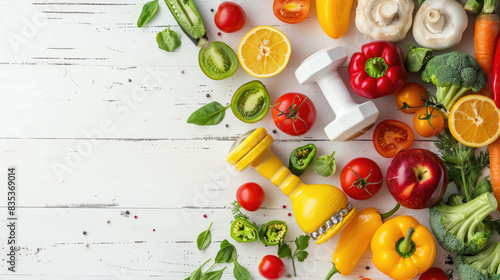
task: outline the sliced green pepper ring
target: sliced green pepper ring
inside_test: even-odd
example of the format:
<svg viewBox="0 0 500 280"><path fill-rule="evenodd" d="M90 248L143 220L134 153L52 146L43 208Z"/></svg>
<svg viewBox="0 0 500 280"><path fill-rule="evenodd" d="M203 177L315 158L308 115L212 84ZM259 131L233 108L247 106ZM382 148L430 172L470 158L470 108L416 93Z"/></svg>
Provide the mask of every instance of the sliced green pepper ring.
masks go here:
<svg viewBox="0 0 500 280"><path fill-rule="evenodd" d="M315 157L317 150L315 144L310 144L297 148L293 150L290 156L289 163L289 169L294 175L299 176L303 174L306 170L312 163Z"/></svg>
<svg viewBox="0 0 500 280"><path fill-rule="evenodd" d="M235 240L240 243L245 243L257 241L259 238L259 232L257 226L248 221L246 218L239 218L232 222L230 229L231 237Z"/></svg>
<svg viewBox="0 0 500 280"><path fill-rule="evenodd" d="M231 103L231 108L236 117L242 121L248 123L254 123L264 118L268 111L270 106L270 97L268 92L265 86L258 80L254 80L243 85L237 90L233 96Z"/></svg>
<svg viewBox="0 0 500 280"><path fill-rule="evenodd" d="M288 230L287 224L283 221L273 220L261 226L259 230L260 239L262 243L269 246L273 246L277 245L282 242L283 242Z"/></svg>

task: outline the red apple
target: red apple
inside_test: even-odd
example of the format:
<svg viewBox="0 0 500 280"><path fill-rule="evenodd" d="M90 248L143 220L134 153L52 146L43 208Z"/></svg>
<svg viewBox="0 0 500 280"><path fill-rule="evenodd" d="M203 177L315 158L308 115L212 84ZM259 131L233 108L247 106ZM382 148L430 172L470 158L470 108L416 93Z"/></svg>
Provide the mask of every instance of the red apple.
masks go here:
<svg viewBox="0 0 500 280"><path fill-rule="evenodd" d="M448 181L446 167L440 158L432 152L424 149L408 149L399 153L392 161L388 169L386 178L388 188L391 194L398 203L406 208L415 209L421 209L430 207L439 201L445 193Z"/></svg>

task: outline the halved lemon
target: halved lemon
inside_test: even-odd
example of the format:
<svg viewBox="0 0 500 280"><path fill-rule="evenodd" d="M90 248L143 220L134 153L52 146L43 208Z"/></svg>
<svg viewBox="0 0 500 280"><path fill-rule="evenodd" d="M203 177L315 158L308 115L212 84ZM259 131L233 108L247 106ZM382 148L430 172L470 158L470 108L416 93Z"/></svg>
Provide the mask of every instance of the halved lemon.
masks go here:
<svg viewBox="0 0 500 280"><path fill-rule="evenodd" d="M264 78L271 77L281 72L286 66L289 60L291 52L291 45L288 39L282 31L270 26L258 26L245 35L239 45L238 52L238 56L241 66L251 75L258 78Z"/></svg>
<svg viewBox="0 0 500 280"><path fill-rule="evenodd" d="M480 95L468 95L458 100L453 106L449 115L448 123L450 131L455 138L462 144L473 147L483 147L495 141L500 136L500 111L495 105L494 101L487 97Z"/></svg>

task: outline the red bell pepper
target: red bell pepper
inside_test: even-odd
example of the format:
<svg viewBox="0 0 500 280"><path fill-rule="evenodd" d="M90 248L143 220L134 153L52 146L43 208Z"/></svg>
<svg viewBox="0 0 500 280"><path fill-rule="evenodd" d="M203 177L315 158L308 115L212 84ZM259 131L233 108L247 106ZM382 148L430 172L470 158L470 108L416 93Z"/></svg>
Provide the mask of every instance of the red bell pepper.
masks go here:
<svg viewBox="0 0 500 280"><path fill-rule="evenodd" d="M397 93L406 82L407 78L407 73L404 64L404 56L402 50L394 44L384 41L375 41L366 44L361 47L361 51L354 54L351 59L349 65L350 83L352 90L360 96L372 99L381 97L387 95Z"/></svg>
<svg viewBox="0 0 500 280"><path fill-rule="evenodd" d="M497 108L500 108L500 36L499 38L496 47L495 55L494 57L494 61L491 79L492 77L492 85L493 97Z"/></svg>

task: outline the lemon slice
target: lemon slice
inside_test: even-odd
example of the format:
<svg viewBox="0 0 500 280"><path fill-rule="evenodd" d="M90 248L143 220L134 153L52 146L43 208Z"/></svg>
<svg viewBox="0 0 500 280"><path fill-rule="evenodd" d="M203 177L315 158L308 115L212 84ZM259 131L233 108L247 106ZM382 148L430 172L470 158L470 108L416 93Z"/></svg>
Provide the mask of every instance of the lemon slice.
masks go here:
<svg viewBox="0 0 500 280"><path fill-rule="evenodd" d="M270 26L258 26L246 34L240 43L238 50L238 55L240 63L245 70L251 75L257 78L264 78L271 77L281 72L286 66L289 60L291 53L291 46L289 40L282 31Z"/></svg>
<svg viewBox="0 0 500 280"><path fill-rule="evenodd" d="M487 97L480 95L468 95L458 100L452 108L449 116L448 123L450 131L455 138L462 144L473 147L483 147L495 141L500 136L500 111L495 105L494 101Z"/></svg>

